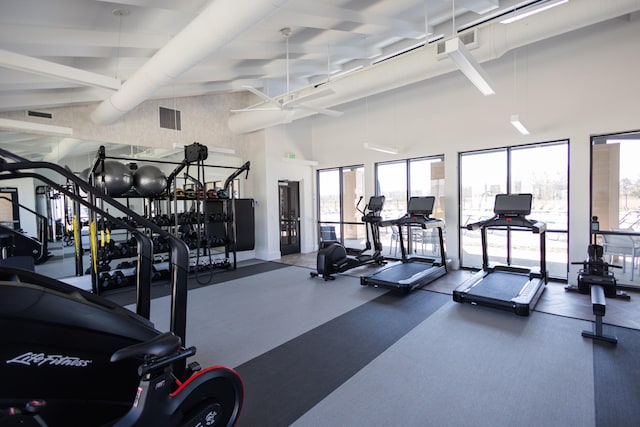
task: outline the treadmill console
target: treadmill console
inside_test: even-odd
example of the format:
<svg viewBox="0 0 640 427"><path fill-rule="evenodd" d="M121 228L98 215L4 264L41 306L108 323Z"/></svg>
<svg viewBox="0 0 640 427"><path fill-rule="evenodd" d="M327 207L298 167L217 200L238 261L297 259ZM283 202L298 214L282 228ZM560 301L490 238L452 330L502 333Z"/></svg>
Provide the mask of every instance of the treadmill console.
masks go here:
<svg viewBox="0 0 640 427"><path fill-rule="evenodd" d="M435 203L435 196L418 197L414 197L416 196L410 198L408 205L407 211L410 216L423 216L428 217L433 211Z"/></svg>
<svg viewBox="0 0 640 427"><path fill-rule="evenodd" d="M494 211L495 214L501 216L525 216L531 213L532 200L533 196L529 193L522 193L520 194L499 194L495 196Z"/></svg>

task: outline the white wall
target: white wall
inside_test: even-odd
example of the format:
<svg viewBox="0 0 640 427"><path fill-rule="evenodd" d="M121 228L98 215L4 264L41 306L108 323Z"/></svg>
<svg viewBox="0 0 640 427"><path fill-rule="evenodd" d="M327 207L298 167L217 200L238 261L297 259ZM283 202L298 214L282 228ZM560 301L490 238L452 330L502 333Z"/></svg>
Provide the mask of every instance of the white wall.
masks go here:
<svg viewBox="0 0 640 427"><path fill-rule="evenodd" d="M305 162L311 150L311 129L306 121L301 121L269 128L265 131L266 145L264 154L265 158L264 195L261 201L266 217L260 231L256 230L256 235L265 238L262 232L266 231L267 243L263 248L265 252L259 252L266 259L280 258L279 235L279 205L278 180L298 181L300 186L301 252L306 253L317 249L316 241L315 206L315 175L313 167ZM290 154L295 154L295 160L291 160L286 157Z"/></svg>
<svg viewBox="0 0 640 427"><path fill-rule="evenodd" d="M338 107L346 113L339 119L316 117L311 119L313 130L313 159L319 161L318 168L365 163L367 196L374 193L373 164L378 161L445 154L446 223L449 228L447 246L449 257L457 258L459 250L456 230L458 226L458 153L463 151L566 139L570 140L570 254L572 260L583 260L589 240L589 223L590 135L640 129L640 85L638 81L640 74L640 20L621 18L522 48L516 54L509 52L501 58L483 65L495 84L496 95L484 98L459 71ZM362 149L364 141L400 148L400 153L394 156ZM522 136L509 125L509 115L517 112L532 134L526 137Z"/></svg>

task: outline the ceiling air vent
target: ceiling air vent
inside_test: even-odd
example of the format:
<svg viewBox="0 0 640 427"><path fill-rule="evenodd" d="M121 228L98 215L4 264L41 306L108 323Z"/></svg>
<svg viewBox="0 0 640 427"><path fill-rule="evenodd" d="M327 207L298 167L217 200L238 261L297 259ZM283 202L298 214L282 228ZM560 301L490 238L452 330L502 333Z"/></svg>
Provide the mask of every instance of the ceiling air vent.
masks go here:
<svg viewBox="0 0 640 427"><path fill-rule="evenodd" d="M170 108L159 107L159 111L160 127L168 129L176 130L181 131L181 112L178 110L168 109Z"/></svg>
<svg viewBox="0 0 640 427"><path fill-rule="evenodd" d="M28 110L27 112L27 116L32 117L36 117L50 119L54 118L52 113L36 111Z"/></svg>
<svg viewBox="0 0 640 427"><path fill-rule="evenodd" d="M477 38L477 34L476 30L472 30L458 35L459 38L465 46L470 50L478 47ZM446 58L445 47L446 40L443 40L437 43L437 55L438 59Z"/></svg>

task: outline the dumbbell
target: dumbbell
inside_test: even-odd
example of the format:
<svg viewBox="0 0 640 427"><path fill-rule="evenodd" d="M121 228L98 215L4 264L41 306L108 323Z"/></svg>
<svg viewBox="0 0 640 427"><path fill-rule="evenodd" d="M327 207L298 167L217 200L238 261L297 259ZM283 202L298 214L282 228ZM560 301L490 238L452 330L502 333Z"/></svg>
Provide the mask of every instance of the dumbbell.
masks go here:
<svg viewBox="0 0 640 427"><path fill-rule="evenodd" d="M99 279L99 284L103 289L107 289L111 288L115 286L115 282L113 278L109 272L104 272L100 274Z"/></svg>
<svg viewBox="0 0 640 427"><path fill-rule="evenodd" d="M118 270L117 270L113 272L112 277L116 286L119 287L123 287L128 285L128 280L127 278L122 271Z"/></svg>

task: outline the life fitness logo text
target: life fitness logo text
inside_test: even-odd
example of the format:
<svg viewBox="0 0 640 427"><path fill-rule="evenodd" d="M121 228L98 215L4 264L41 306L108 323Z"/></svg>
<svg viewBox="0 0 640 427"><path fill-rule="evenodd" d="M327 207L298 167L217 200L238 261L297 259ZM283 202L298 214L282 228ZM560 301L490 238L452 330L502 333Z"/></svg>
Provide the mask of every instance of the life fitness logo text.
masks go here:
<svg viewBox="0 0 640 427"><path fill-rule="evenodd" d="M90 360L81 359L77 357L58 355L47 355L43 353L26 352L26 353L6 361L7 364L20 364L30 366L41 366L45 365L52 366L79 367L86 367L93 362Z"/></svg>

